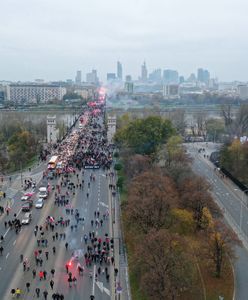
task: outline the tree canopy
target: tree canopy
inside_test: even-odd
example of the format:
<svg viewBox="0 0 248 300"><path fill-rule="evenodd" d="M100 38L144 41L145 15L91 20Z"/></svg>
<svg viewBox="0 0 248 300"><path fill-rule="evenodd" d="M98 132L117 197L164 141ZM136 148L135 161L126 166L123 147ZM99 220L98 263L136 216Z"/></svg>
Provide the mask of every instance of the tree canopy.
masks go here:
<svg viewBox="0 0 248 300"><path fill-rule="evenodd" d="M131 149L134 153L146 155L151 155L156 154L158 150L160 145L164 144L175 132L170 120L163 119L158 116L150 116L143 119L138 119L131 121L126 125L118 130L115 137L115 140L118 144L123 145Z"/></svg>

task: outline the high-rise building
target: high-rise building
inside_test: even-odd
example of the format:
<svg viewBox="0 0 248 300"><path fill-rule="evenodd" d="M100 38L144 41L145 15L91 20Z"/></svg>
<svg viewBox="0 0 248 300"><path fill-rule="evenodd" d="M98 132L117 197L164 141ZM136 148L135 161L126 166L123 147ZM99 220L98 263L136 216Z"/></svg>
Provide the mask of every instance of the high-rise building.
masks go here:
<svg viewBox="0 0 248 300"><path fill-rule="evenodd" d="M126 75L126 82L131 82L132 80L132 79L131 75Z"/></svg>
<svg viewBox="0 0 248 300"><path fill-rule="evenodd" d="M179 75L177 71L176 70L172 70L166 69L165 71L164 69L163 76L163 80L165 84L177 84L179 81Z"/></svg>
<svg viewBox="0 0 248 300"><path fill-rule="evenodd" d="M81 77L81 72L79 69L76 74L75 81L76 84L81 84L81 80L82 82Z"/></svg>
<svg viewBox="0 0 248 300"><path fill-rule="evenodd" d="M133 82L127 81L125 83L125 91L130 94L133 94L134 86Z"/></svg>
<svg viewBox="0 0 248 300"><path fill-rule="evenodd" d="M94 70L93 68L92 72L86 74L86 81L87 83L98 84L99 80L97 74L97 70Z"/></svg>
<svg viewBox="0 0 248 300"><path fill-rule="evenodd" d="M177 84L167 84L169 85L164 85L163 88L163 94L164 98L171 99L178 99L179 97L179 85Z"/></svg>
<svg viewBox="0 0 248 300"><path fill-rule="evenodd" d="M112 81L116 80L116 74L114 73L107 73L107 81Z"/></svg>
<svg viewBox="0 0 248 300"><path fill-rule="evenodd" d="M237 88L238 94L241 99L246 100L248 99L248 85L246 84L241 84L237 86Z"/></svg>
<svg viewBox="0 0 248 300"><path fill-rule="evenodd" d="M155 82L161 82L162 75L160 74L162 74L161 69L156 69L151 73L149 75L149 80Z"/></svg>
<svg viewBox="0 0 248 300"><path fill-rule="evenodd" d="M123 74L122 68L122 64L118 61L117 62L117 78L120 80L122 80Z"/></svg>
<svg viewBox="0 0 248 300"><path fill-rule="evenodd" d="M143 82L147 81L148 71L147 72L146 62L144 61L143 65L141 67L141 79Z"/></svg>
<svg viewBox="0 0 248 300"><path fill-rule="evenodd" d="M210 76L210 75L209 71L202 68L199 68L197 72L197 79L198 81L206 84L207 85L209 84Z"/></svg>

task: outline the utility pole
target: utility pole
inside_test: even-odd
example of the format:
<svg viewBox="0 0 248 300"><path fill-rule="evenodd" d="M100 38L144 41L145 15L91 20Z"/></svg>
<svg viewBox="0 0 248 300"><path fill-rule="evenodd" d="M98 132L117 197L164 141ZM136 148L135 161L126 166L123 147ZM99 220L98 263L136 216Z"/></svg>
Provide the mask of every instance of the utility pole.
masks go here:
<svg viewBox="0 0 248 300"><path fill-rule="evenodd" d="M20 162L20 166L21 176L21 185L23 188L23 180L22 167L22 162Z"/></svg>

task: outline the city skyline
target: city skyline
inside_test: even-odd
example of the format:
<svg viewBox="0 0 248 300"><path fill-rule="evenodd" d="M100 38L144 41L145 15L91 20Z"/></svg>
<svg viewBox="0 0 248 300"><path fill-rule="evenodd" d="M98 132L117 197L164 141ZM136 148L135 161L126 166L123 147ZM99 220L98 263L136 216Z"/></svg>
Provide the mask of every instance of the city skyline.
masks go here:
<svg viewBox="0 0 248 300"><path fill-rule="evenodd" d="M75 70L82 69L82 73L86 73L90 70L97 69L100 78L105 78L105 74L116 69L116 60L122 61L123 67L123 74L131 74L137 78L140 73L140 65L145 58L148 70L156 69L160 66L165 69L175 69L186 76L199 67L210 69L213 77L217 76L224 81L238 80L243 81L248 81L247 71L248 63L246 56L248 44L245 38L248 25L246 14L248 4L244 0L228 1L221 0L217 2L213 0L204 3L194 0L190 0L185 3L178 1L167 1L157 0L151 4L149 0L119 1L109 0L103 3L96 0L88 1L74 0L73 6L64 0L50 1L46 0L34 2L30 0L19 1L14 0L2 3L1 9L4 13L1 18L0 35L1 39L0 54L0 80L31 80L35 78L42 78L48 80L73 78Z"/></svg>

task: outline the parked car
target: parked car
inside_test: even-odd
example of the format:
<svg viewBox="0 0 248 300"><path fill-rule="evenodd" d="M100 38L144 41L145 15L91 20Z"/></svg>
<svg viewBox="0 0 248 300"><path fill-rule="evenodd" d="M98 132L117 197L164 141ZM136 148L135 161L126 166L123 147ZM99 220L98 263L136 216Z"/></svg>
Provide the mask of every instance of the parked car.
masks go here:
<svg viewBox="0 0 248 300"><path fill-rule="evenodd" d="M44 202L43 198L39 198L36 203L35 206L37 208L42 208L44 204Z"/></svg>
<svg viewBox="0 0 248 300"><path fill-rule="evenodd" d="M21 224L26 225L30 224L30 223L32 219L32 213L30 212L26 212L23 217L22 222L21 220Z"/></svg>

